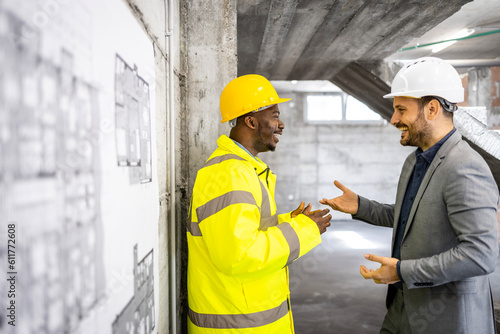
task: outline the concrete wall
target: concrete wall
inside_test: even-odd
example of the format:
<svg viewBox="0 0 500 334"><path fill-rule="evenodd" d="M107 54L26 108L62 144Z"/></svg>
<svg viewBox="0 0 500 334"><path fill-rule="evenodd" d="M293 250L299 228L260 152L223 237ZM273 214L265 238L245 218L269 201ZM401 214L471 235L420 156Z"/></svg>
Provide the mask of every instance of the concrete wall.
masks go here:
<svg viewBox="0 0 500 334"><path fill-rule="evenodd" d="M293 101L280 104L281 118L285 125L285 129L275 152L267 152L258 156L269 165L278 178L276 192L278 211L282 213L293 210L303 201L312 203L316 209L322 206L317 202L324 197L331 198L342 194L333 185L333 180L338 180L346 186L361 195L385 203L394 203L398 179L405 157L415 149L401 146L399 142L400 135L398 130L387 122L368 124L338 124L322 125L308 124L304 122L304 95L299 93L279 92L280 96L291 97ZM349 215L335 212L333 215L334 219L351 219Z"/></svg>

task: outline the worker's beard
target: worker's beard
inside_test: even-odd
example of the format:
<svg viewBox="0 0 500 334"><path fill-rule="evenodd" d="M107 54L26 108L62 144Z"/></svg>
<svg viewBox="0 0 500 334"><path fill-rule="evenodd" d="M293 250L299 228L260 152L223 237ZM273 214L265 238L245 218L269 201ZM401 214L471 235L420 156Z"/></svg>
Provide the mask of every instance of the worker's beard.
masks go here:
<svg viewBox="0 0 500 334"><path fill-rule="evenodd" d="M400 141L401 145L405 146L409 146L422 147L427 142L430 137L430 133L431 131L430 126L426 123L424 114L423 110L419 110L418 118L410 125L405 124L401 123L397 124L396 127L407 126L408 128L406 136L402 137Z"/></svg>
<svg viewBox="0 0 500 334"><path fill-rule="evenodd" d="M264 132L263 127L259 126L254 143L253 148L258 152L265 152L270 151L274 152L276 148L276 143L274 140L274 129L266 128Z"/></svg>

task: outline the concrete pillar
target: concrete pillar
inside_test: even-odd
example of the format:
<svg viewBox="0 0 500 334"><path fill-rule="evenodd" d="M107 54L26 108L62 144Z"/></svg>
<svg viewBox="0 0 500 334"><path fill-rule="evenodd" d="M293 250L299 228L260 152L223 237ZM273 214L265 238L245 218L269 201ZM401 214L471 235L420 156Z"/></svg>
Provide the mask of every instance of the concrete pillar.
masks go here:
<svg viewBox="0 0 500 334"><path fill-rule="evenodd" d="M491 70L491 114L490 112L491 118L491 125L493 129L500 129L500 67L492 67Z"/></svg>
<svg viewBox="0 0 500 334"><path fill-rule="evenodd" d="M491 72L490 68L486 67L481 67L479 68L473 68L469 70L468 75L468 85L467 90L468 102L468 106L474 107L479 106L484 106L489 111L491 111L491 99L490 95L491 87Z"/></svg>
<svg viewBox="0 0 500 334"><path fill-rule="evenodd" d="M180 52L181 68L179 72L181 105L179 112L178 150L179 156L176 185L177 191L177 243L180 247L177 258L178 268L178 291L179 297L178 332L186 333L187 305L186 267L187 263L186 227L190 197L197 170L202 167L208 157L216 147L216 141L221 133L229 134L228 124L220 125L219 97L225 85L237 75L237 35L236 26L237 10L235 1L219 0L206 1L202 0L180 0L181 29Z"/></svg>

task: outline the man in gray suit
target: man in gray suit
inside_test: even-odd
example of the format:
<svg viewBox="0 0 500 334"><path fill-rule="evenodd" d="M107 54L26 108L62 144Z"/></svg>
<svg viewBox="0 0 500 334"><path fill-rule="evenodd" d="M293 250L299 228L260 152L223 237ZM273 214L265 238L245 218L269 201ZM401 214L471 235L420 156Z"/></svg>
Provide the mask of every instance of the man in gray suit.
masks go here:
<svg viewBox="0 0 500 334"><path fill-rule="evenodd" d="M382 204L357 195L336 180L335 184L344 194L334 199L322 199L320 203L329 205L335 210L351 214L353 218L377 225L393 228L392 257L385 257L368 254L364 256L368 259L382 264L377 271L361 266L360 271L365 279L373 279L375 283L389 284L386 305L388 310L380 333L458 333L495 334L494 311L488 274L494 271L499 251L496 211L498 206L498 188L486 163L461 137L453 125L453 111L457 110L456 104L463 101L464 94L459 75L452 66L438 58L427 57L418 59L403 67L393 81L391 92L384 98L394 98L394 112L390 122L401 131L401 144L419 147L408 156L403 166L397 189L395 205Z"/></svg>

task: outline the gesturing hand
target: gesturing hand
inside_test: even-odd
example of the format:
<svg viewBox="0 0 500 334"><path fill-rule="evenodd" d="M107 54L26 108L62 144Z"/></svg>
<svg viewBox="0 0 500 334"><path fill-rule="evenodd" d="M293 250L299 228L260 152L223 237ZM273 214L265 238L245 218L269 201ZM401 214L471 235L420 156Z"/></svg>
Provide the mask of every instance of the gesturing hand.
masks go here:
<svg viewBox="0 0 500 334"><path fill-rule="evenodd" d="M376 270L371 269L369 270L363 265L360 266L360 272L362 276L366 279L373 279L375 283L380 284L392 284L401 281L397 273L397 263L399 260L395 258L383 257L375 255L369 254L365 254L365 258L371 261L377 262L381 264L380 268Z"/></svg>
<svg viewBox="0 0 500 334"><path fill-rule="evenodd" d="M344 193L342 195L332 199L328 199L324 198L318 202L322 203L320 204L329 205L333 210L339 211L353 215L357 213L358 209L358 198L357 194L352 191L348 188L343 185L338 181L334 180L334 185Z"/></svg>
<svg viewBox="0 0 500 334"><path fill-rule="evenodd" d="M312 207L311 202L305 208L305 204L306 203L302 202L297 209L291 212L291 217L294 218L300 214L304 214L316 223L321 234L325 232L327 228L331 225L330 221L332 216L329 213L327 216L329 209L310 211Z"/></svg>
<svg viewBox="0 0 500 334"><path fill-rule="evenodd" d="M298 208L291 212L291 218L295 218L296 216L300 214L304 211L305 203L306 202L302 201ZM310 209L311 203L309 203L307 207L308 207L310 211Z"/></svg>

